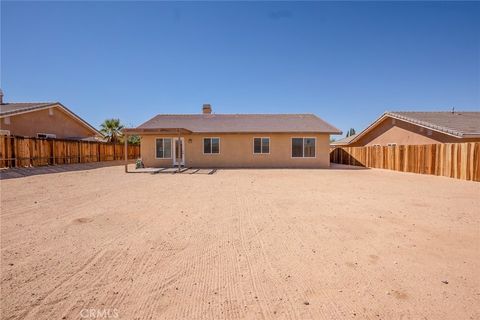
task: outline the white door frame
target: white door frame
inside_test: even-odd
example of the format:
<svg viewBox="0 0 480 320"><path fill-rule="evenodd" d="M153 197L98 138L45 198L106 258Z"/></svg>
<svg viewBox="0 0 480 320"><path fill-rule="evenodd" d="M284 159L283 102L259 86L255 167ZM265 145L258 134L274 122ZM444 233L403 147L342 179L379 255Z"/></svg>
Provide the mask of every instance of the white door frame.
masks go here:
<svg viewBox="0 0 480 320"><path fill-rule="evenodd" d="M182 158L180 162L181 167L182 166L185 166L185 142L183 137L181 138L180 138L177 137L172 139L173 145L173 164L174 166L178 166L177 158L176 153L176 142L179 138L181 140L182 150Z"/></svg>

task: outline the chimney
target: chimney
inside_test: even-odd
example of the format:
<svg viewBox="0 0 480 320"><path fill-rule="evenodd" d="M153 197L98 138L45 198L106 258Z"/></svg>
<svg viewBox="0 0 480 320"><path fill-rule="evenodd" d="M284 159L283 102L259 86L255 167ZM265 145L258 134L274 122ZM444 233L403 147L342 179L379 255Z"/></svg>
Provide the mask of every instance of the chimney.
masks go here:
<svg viewBox="0 0 480 320"><path fill-rule="evenodd" d="M212 109L210 104L203 104L202 110L203 112L203 114L210 114L212 113Z"/></svg>
<svg viewBox="0 0 480 320"><path fill-rule="evenodd" d="M3 104L3 95L4 97L2 89L0 87L0 104Z"/></svg>

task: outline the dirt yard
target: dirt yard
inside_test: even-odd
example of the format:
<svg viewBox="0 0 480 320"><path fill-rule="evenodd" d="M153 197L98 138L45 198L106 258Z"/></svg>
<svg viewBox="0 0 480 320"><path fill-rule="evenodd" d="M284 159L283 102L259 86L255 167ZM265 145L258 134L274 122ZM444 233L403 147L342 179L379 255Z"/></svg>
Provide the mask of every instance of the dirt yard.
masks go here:
<svg viewBox="0 0 480 320"><path fill-rule="evenodd" d="M125 174L121 165L88 170L40 175L1 181L1 319L344 319L480 319L480 183L380 170L221 170L214 174Z"/></svg>

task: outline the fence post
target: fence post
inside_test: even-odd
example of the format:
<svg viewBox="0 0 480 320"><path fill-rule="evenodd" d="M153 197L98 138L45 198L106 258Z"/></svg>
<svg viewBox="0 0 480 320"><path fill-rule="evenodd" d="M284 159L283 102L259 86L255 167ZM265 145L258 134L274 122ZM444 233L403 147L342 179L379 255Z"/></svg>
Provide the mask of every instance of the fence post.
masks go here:
<svg viewBox="0 0 480 320"><path fill-rule="evenodd" d="M52 154L51 159L52 157L52 165L55 165L56 164L55 157L55 141L54 139L50 140L52 141L51 156Z"/></svg>
<svg viewBox="0 0 480 320"><path fill-rule="evenodd" d="M17 162L17 158L16 160L17 154L16 137L14 136L12 136L12 138L10 142L11 143L12 161L12 167L17 167L18 163Z"/></svg>
<svg viewBox="0 0 480 320"><path fill-rule="evenodd" d="M127 136L125 133L124 140L124 146L125 166L125 172L128 173L128 141Z"/></svg>
<svg viewBox="0 0 480 320"><path fill-rule="evenodd" d="M79 163L83 162L81 160L81 150L80 141L77 141L78 158L78 163Z"/></svg>

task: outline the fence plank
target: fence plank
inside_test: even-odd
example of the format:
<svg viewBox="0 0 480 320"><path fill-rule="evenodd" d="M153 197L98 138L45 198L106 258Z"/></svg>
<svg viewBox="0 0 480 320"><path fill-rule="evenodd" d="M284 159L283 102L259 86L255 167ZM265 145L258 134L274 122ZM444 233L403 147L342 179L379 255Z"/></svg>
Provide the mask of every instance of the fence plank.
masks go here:
<svg viewBox="0 0 480 320"><path fill-rule="evenodd" d="M13 167L19 167L40 166L60 164L96 162L123 159L125 145L119 144L89 141L81 141L57 139L44 139L2 135L0 138L0 168ZM140 157L140 145L128 145L127 152L129 159L136 159Z"/></svg>
<svg viewBox="0 0 480 320"><path fill-rule="evenodd" d="M480 142L475 142L471 143L462 143L422 145L379 146L359 147L337 147L330 151L330 159L332 163L345 164L407 172L426 174L450 177L465 180L480 181Z"/></svg>

